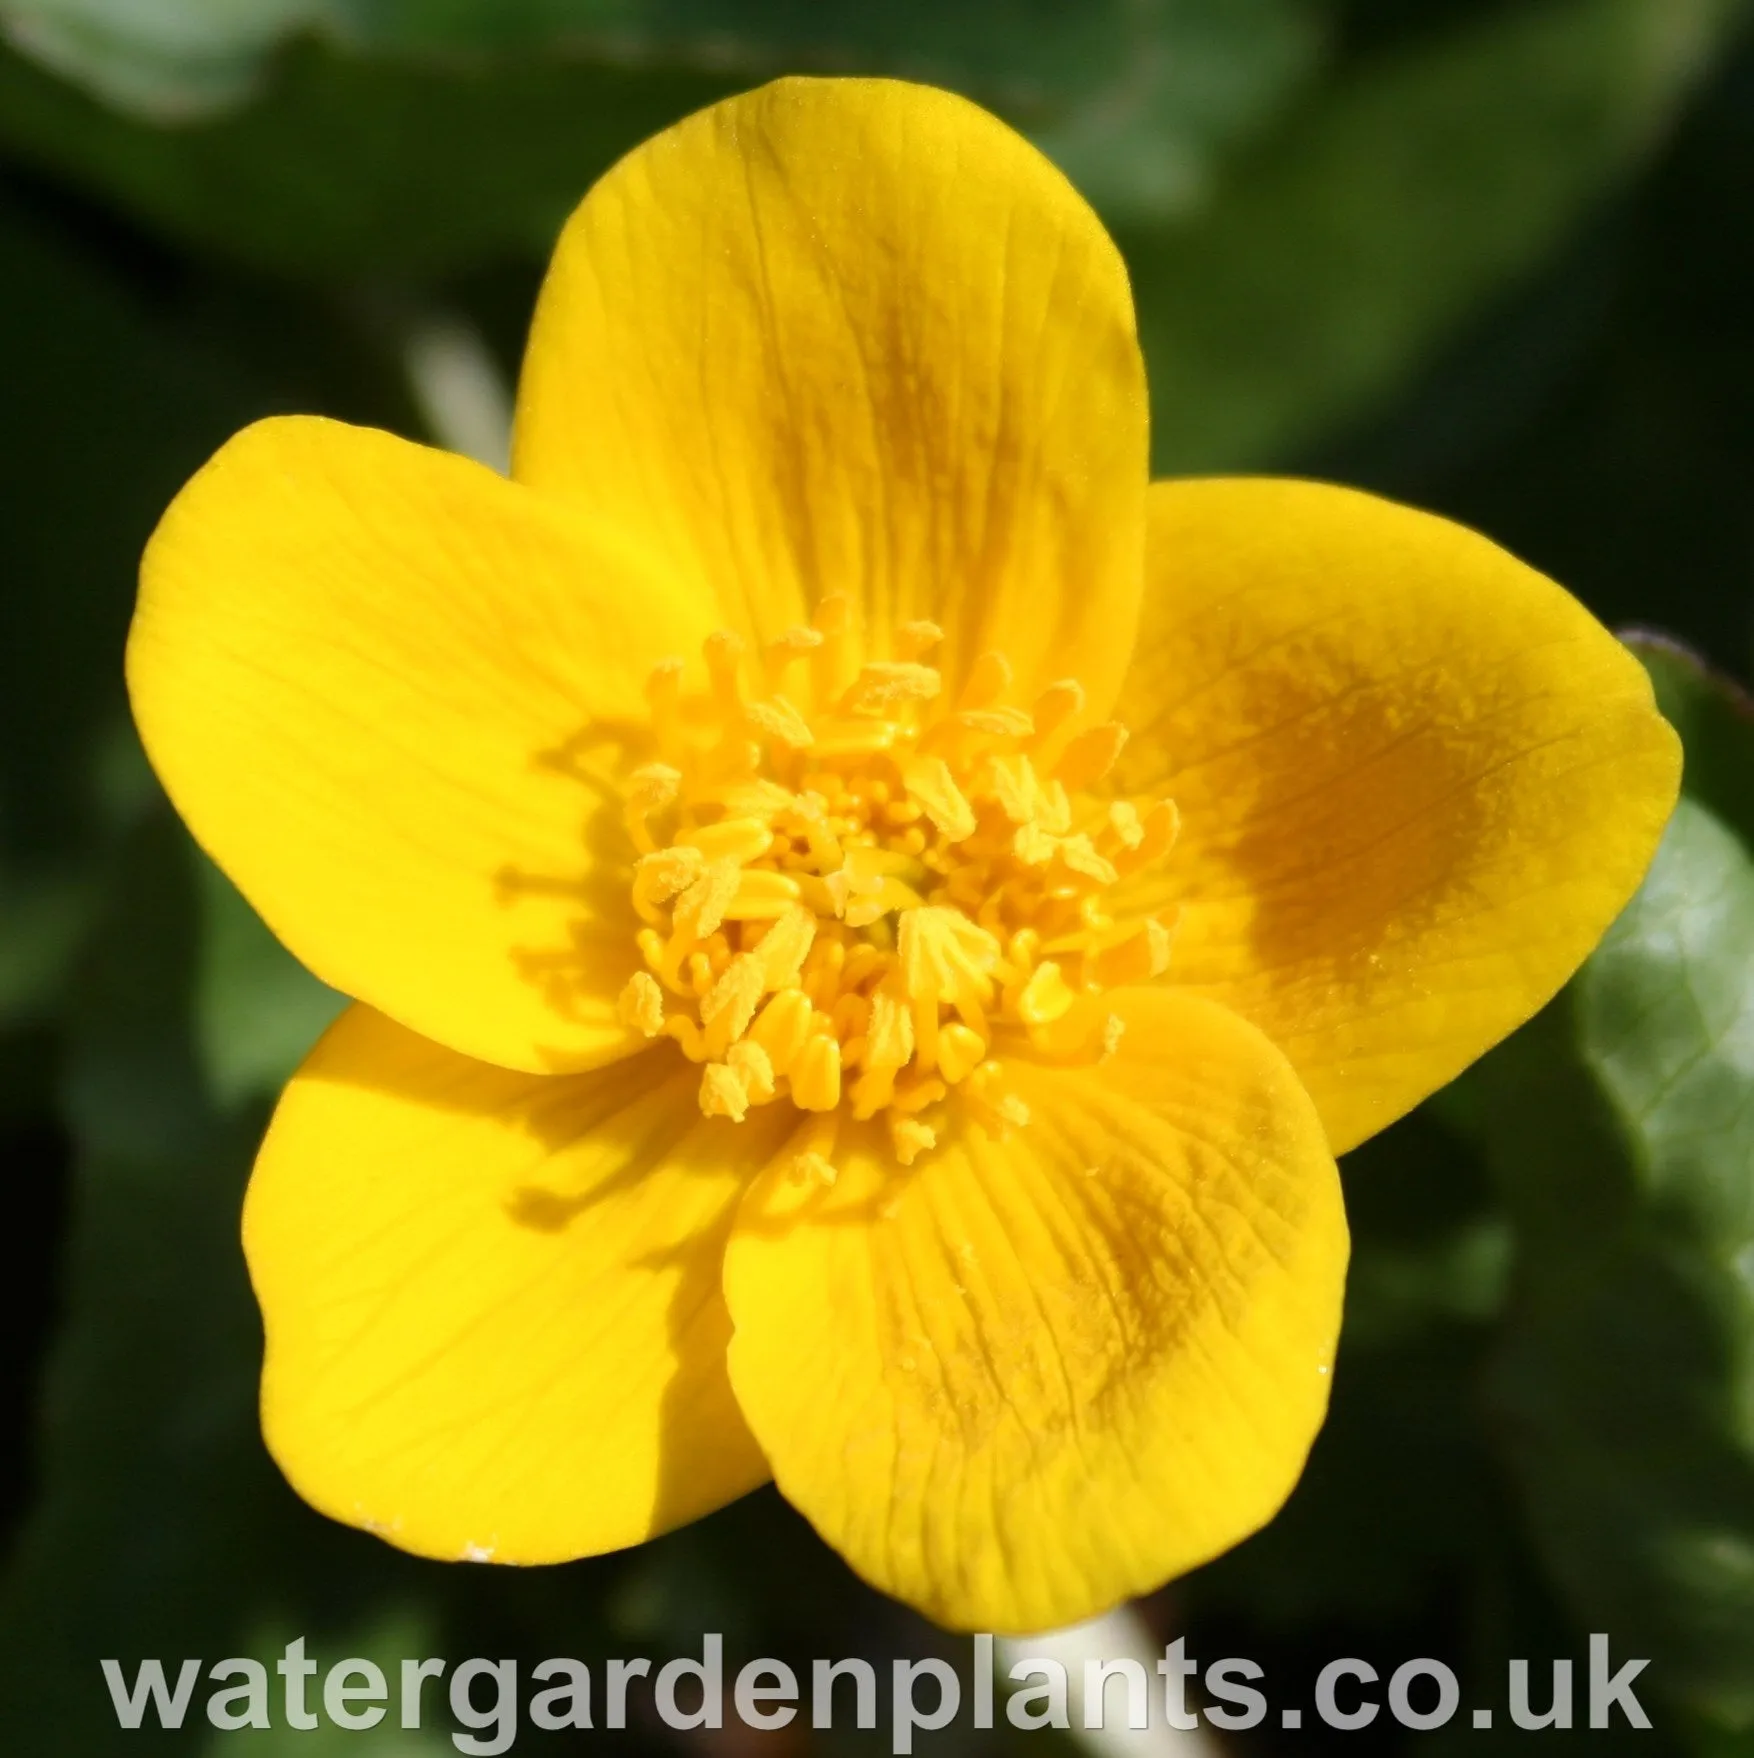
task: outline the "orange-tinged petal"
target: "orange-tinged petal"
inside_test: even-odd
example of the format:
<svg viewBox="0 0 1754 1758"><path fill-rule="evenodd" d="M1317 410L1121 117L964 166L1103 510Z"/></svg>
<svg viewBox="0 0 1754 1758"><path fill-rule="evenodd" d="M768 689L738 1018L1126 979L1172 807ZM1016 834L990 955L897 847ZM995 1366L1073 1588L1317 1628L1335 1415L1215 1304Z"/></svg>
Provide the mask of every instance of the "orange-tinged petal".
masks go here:
<svg viewBox="0 0 1754 1758"><path fill-rule="evenodd" d="M262 422L236 437L190 482L167 512L146 553L127 662L134 711L153 765L190 828L293 952L330 984L460 1051L526 1070L593 1065L640 1046L615 1015L615 997L637 964L618 774L639 744L645 672L660 656L694 651L711 623L711 605L669 583L575 509L557 505L472 463L379 433L307 417Z"/></svg>
<svg viewBox="0 0 1754 1758"><path fill-rule="evenodd" d="M1083 679L1099 717L1117 686L1136 619L1146 470L1145 391L1124 267L1098 220L1057 170L998 120L945 91L884 81L787 79L708 109L636 150L594 188L564 231L541 297L519 393L513 474L628 524L678 572L711 584L740 632L767 641L804 622L824 594L846 594L876 656L907 657L889 643L903 623L926 619L945 630L941 661L954 683L983 649L1003 646L1017 665L1019 696L1070 672Z"/></svg>
<svg viewBox="0 0 1754 1758"><path fill-rule="evenodd" d="M1116 1053L1098 1067L1030 1066L1018 1081L1031 1120L1001 1143L971 1123L905 1171L875 1132L843 1133L830 1189L776 1164L750 1189L726 1255L732 1385L781 1489L863 1576L951 1626L1028 1631L1081 1619L1211 1557L1265 1522L1290 1492L1325 1408L1347 1249L1337 1175L1313 1107L1279 1052L1248 1024L1212 1004L1166 991L1132 991L1110 998L1126 1024Z"/></svg>
<svg viewBox="0 0 1754 1758"><path fill-rule="evenodd" d="M1316 1101L1338 1153L1400 1116L1538 1009L1577 967L1638 884L1677 796L1680 750L1635 659L1565 591L1473 531L1355 491L1296 481L1216 480L1156 484L1151 491L1147 604L1122 710L1135 732L1118 771L1121 787L1175 797L1182 836L1159 881L1135 890L1135 904L1181 903L1169 980L1235 1008L1281 1045Z"/></svg>
<svg viewBox="0 0 1754 1758"><path fill-rule="evenodd" d="M323 1039L282 1098L253 1175L245 1211L245 1247L267 1334L262 1423L271 1450L294 1487L320 1510L428 1557L531 1563L556 1561L626 1546L705 1513L765 1480L766 1469L729 1392L723 1361L729 1325L719 1286L723 1242L744 1180L725 1148L732 1126L706 1124L693 1100L699 1076L666 1046L602 1072L534 1078L460 1057L356 1006ZM772 1147L773 1127L751 1121L735 1142L757 1158Z"/></svg>

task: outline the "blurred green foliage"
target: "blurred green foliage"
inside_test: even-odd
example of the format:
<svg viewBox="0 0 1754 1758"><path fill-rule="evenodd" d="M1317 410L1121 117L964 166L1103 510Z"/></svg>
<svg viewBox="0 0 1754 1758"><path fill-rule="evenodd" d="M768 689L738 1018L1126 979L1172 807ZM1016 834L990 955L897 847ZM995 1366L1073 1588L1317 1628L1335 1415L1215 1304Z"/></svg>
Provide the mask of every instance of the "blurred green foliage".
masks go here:
<svg viewBox="0 0 1754 1758"><path fill-rule="evenodd" d="M1288 468L1342 476L1467 517L1561 577L1609 619L1672 630L1636 643L1688 748L1687 798L1642 893L1577 980L1536 1022L1344 1167L1358 1244L1332 1418L1283 1517L1145 1609L1198 1652L1256 1655L1287 1702L1335 1655L1440 1655L1463 1672L1463 1704L1503 1704L1507 1656L1581 1655L1591 1629L1653 1662L1639 1689L1660 1718L1641 1750L1716 1758L1754 1751L1754 710L1745 694L1754 571L1754 52L1721 0L906 0L884 7L839 0L0 0L0 558L0 1126L15 1198L6 1263L11 1541L0 1597L0 1684L9 1748L34 1754L287 1745L287 1733L159 1736L116 1729L96 1658L262 1653L303 1632L326 1657L687 1651L709 1627L746 1655L961 1652L863 1587L767 1492L639 1553L528 1574L427 1566L320 1520L287 1491L259 1446L253 1407L259 1338L236 1241L237 1202L272 1093L339 1003L291 962L165 811L129 733L118 670L136 555L169 494L228 432L260 413L305 408L445 440L445 402L410 364L421 327L442 319L509 375L548 241L590 178L644 135L722 93L790 69L931 77L991 104L1035 136L1097 202L1129 256L1153 381L1157 463L1165 470ZM298 1749L414 1754L452 1749L435 1730L299 1738ZM1261 1729L1260 1749L1323 1740ZM1503 1731L1436 1735L1483 1750Z"/></svg>

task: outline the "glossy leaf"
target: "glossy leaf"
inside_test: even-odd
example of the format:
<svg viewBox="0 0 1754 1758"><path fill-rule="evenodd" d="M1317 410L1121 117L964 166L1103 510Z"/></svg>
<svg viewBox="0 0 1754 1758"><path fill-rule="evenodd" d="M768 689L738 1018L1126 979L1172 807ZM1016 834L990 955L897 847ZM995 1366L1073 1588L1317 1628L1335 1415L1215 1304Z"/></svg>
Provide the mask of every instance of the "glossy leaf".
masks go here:
<svg viewBox="0 0 1754 1758"><path fill-rule="evenodd" d="M1745 846L1701 805L1683 799L1645 885L1566 995L1470 1076L1472 1111L1521 1234L1517 1282L1490 1388L1503 1449L1523 1496L1537 1547L1582 1621L1651 1658L1662 1689L1708 1719L1734 1726L1754 1721L1754 1381L1754 867Z"/></svg>
<svg viewBox="0 0 1754 1758"><path fill-rule="evenodd" d="M1734 830L1754 852L1754 696L1681 642L1653 631L1636 631L1625 637L1652 677L1659 708L1681 734L1686 748L1686 792Z"/></svg>
<svg viewBox="0 0 1754 1758"><path fill-rule="evenodd" d="M510 248L537 256L591 179L641 138L719 95L790 72L886 74L941 84L981 100L1040 138L1094 200L1147 219L1184 210L1204 193L1223 154L1260 127L1312 68L1319 39L1314 0L1097 0L1072 8L1047 0L869 5L857 0L535 0L511 6L476 0L436 7L393 0L252 0L238 7L183 0L124 10L97 0L2 0L0 24L22 57L0 61L0 131L21 151L115 195L159 225L274 267L452 266Z"/></svg>

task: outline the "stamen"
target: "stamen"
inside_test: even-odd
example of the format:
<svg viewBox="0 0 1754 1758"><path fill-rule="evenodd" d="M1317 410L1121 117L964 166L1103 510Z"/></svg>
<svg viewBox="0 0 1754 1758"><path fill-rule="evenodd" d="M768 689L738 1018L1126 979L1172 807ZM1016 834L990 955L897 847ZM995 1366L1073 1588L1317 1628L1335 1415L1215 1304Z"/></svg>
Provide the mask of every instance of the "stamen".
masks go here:
<svg viewBox="0 0 1754 1758"><path fill-rule="evenodd" d="M832 1184L838 1117L882 1121L898 1165L912 1165L966 1122L1001 1137L1029 1125L1029 1105L1007 1082L1009 1046L1091 1063L1113 1055L1124 1026L1116 1013L1069 1049L1052 1029L1084 995L1161 976L1169 964L1170 928L1160 917L1114 917L1110 888L1168 855L1178 826L1171 801L1085 800L1110 772L1126 735L1115 722L1068 736L1086 702L1075 679L1048 684L1026 710L1011 699L1015 676L1002 653L982 653L951 705L941 704L944 678L921 659L944 639L935 623L905 623L893 633L894 660L858 661L850 600L826 596L811 624L767 644L752 685L743 641L727 630L706 642L706 692L685 698L683 662L667 659L648 681L661 760L633 771L625 795L640 962L617 998L618 1018L644 1038L668 1037L699 1068L702 1112L740 1122L752 1107L787 1102L810 1120L788 1162L795 1177ZM809 697L788 698L779 683L799 659L810 661Z"/></svg>
<svg viewBox="0 0 1754 1758"><path fill-rule="evenodd" d="M1069 790L1076 791L1092 787L1109 773L1128 737L1127 729L1118 722L1109 722L1078 734L1069 742L1055 770L1055 777Z"/></svg>
<svg viewBox="0 0 1754 1758"><path fill-rule="evenodd" d="M663 994L657 982L647 971L636 971L629 979L622 991L617 1004L618 1016L625 1025L649 1038L656 1037L663 1028Z"/></svg>
<svg viewBox="0 0 1754 1758"><path fill-rule="evenodd" d="M934 668L911 662L870 662L862 667L858 678L845 694L839 706L843 713L865 716L878 716L903 703L932 701L941 691L941 676Z"/></svg>
<svg viewBox="0 0 1754 1758"><path fill-rule="evenodd" d="M749 703L744 710L746 719L756 731L794 750L807 749L814 741L814 736L808 724L798 710L782 696L776 694L770 701Z"/></svg>

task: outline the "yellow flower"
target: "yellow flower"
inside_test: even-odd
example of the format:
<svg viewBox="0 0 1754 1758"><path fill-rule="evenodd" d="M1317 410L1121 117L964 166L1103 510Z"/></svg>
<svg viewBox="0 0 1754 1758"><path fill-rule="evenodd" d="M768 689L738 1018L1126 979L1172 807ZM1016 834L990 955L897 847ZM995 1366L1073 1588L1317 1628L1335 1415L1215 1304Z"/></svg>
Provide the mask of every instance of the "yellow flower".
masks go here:
<svg viewBox="0 0 1754 1758"><path fill-rule="evenodd" d="M247 1198L245 1244L265 1320L264 1431L289 1480L318 1508L426 1556L543 1563L633 1544L773 1480L862 1575L948 1624L1021 1630L1077 1619L1199 1563L1263 1524L1289 1493L1325 1409L1348 1244L1333 1159L1452 1077L1557 990L1636 886L1674 799L1679 755L1635 661L1565 592L1468 530L1347 490L1285 480L1147 483L1146 399L1124 268L1097 221L1057 171L1000 123L951 95L898 83L792 81L715 106L635 151L592 190L559 241L524 363L511 478L383 434L311 418L267 421L238 436L183 490L148 548L128 659L134 706L152 761L196 836L310 968L357 1000L289 1085Z"/></svg>

